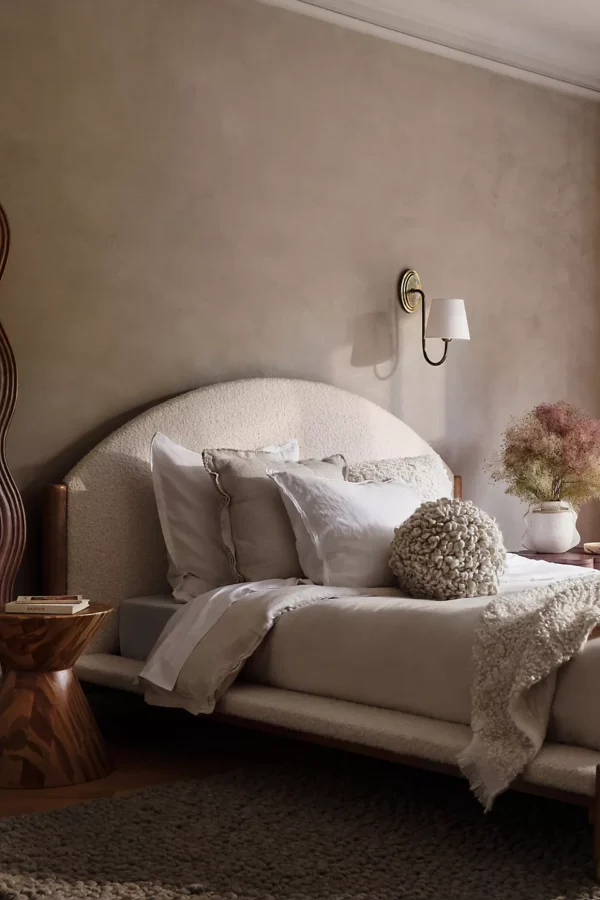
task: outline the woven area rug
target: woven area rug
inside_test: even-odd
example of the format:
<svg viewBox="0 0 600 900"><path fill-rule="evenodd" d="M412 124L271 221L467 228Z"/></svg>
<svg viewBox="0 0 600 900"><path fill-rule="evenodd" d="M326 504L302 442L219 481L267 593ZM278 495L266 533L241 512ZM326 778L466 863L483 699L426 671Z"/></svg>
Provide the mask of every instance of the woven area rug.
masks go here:
<svg viewBox="0 0 600 900"><path fill-rule="evenodd" d="M334 753L320 757L308 754L306 760L273 767L252 763L246 768L194 781L176 783L111 800L100 800L57 812L0 820L0 900L174 900L191 897L205 900L487 900L600 900L600 890L591 881L591 834L585 810L517 794L502 797L491 814L484 815L461 781Z"/></svg>

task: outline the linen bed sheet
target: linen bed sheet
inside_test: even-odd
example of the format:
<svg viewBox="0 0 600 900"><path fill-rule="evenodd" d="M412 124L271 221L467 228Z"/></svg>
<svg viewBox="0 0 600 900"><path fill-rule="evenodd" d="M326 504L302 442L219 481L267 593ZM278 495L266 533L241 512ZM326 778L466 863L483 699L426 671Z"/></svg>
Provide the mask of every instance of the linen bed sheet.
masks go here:
<svg viewBox="0 0 600 900"><path fill-rule="evenodd" d="M474 632L489 598L462 599L443 602L404 598L399 591L363 592L334 592L316 588L310 601L277 617L271 629L246 664L241 677L270 686L406 712L469 726L471 718L471 655ZM588 641L582 652L560 669L548 735L551 739L600 751L600 639ZM501 594L588 575L589 570L526 559L509 553L507 571L500 584ZM157 660L171 671L173 684L188 652L184 647L178 657L172 641L170 657L163 651L152 655L145 671L151 683ZM221 610L218 602L199 614L209 617L208 628L217 621L233 592L249 588L223 589ZM293 593L295 581L276 581L271 587ZM168 626L175 634L176 620L183 611Z"/></svg>

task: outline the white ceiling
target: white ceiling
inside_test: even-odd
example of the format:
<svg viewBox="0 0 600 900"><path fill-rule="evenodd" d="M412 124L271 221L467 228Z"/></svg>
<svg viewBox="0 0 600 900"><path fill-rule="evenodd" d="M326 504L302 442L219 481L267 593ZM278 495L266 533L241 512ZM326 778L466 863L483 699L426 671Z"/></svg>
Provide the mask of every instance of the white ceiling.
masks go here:
<svg viewBox="0 0 600 900"><path fill-rule="evenodd" d="M262 0L266 2L334 21L359 30L375 31L394 40L491 68L510 68L513 75L539 81L555 80L555 87L569 88L577 93L594 93L600 100L600 0Z"/></svg>

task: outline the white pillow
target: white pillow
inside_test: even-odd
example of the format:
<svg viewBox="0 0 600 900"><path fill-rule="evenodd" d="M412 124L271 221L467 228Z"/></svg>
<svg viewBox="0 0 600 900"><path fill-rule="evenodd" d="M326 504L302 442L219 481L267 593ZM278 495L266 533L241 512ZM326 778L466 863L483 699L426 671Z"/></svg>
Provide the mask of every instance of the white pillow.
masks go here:
<svg viewBox="0 0 600 900"><path fill-rule="evenodd" d="M419 497L407 486L393 482L375 483L369 482L357 483L341 482L304 475L300 477L291 472L272 472L268 473L278 486L294 531L298 556L305 575L313 582L327 586L369 588L388 586L394 583L394 576L389 567L394 529L405 521L421 503Z"/></svg>
<svg viewBox="0 0 600 900"><path fill-rule="evenodd" d="M153 437L150 453L151 470L159 518L169 558L168 578L175 599L185 602L202 593L223 585L235 583L239 580L222 542L220 523L221 496L204 466L202 455L175 443L159 431ZM292 439L283 445L264 448L268 452L278 454L281 461L297 461L300 455L298 441Z"/></svg>

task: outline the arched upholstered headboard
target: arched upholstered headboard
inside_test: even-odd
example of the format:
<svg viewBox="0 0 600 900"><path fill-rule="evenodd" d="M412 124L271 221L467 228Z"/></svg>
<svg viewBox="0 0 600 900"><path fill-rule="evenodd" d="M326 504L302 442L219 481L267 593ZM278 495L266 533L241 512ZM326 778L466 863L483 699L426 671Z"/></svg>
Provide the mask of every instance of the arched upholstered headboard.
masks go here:
<svg viewBox="0 0 600 900"><path fill-rule="evenodd" d="M212 447L254 448L297 437L303 457L320 457L341 451L349 461L433 453L431 447L403 422L370 401L329 385L299 380L266 378L228 382L195 390L151 408L111 434L83 458L65 478L68 491L67 557L67 591L84 594L94 601L116 605L126 597L166 592L166 555L155 506L149 466L150 441L157 430L196 452ZM92 645L95 651L118 652L116 616Z"/></svg>

